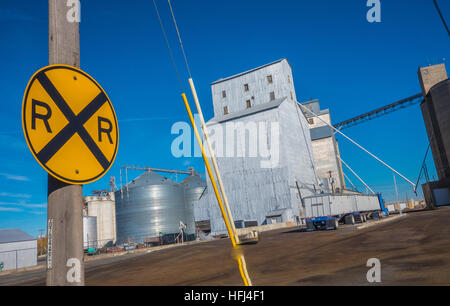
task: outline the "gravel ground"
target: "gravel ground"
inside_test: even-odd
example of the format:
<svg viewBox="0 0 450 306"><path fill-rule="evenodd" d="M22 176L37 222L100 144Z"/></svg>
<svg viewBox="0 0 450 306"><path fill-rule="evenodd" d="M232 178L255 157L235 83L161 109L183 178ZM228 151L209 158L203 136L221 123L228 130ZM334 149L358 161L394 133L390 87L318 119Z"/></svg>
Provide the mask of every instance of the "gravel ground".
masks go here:
<svg viewBox="0 0 450 306"><path fill-rule="evenodd" d="M372 285L367 282L366 274L369 269L366 265L369 258L378 258L381 263L381 285L450 285L450 206L433 211L418 212L362 229L358 229L354 226L343 226L337 231L314 232L308 233L301 229L284 229L263 233L258 244L243 247L249 273L254 285L295 285ZM145 254L130 254L118 257L95 260L86 264L86 285L179 285L183 286L198 285L242 285L236 262L232 258L230 241L225 239L216 241L163 250ZM40 270L0 276L0 285L45 285L45 271Z"/></svg>

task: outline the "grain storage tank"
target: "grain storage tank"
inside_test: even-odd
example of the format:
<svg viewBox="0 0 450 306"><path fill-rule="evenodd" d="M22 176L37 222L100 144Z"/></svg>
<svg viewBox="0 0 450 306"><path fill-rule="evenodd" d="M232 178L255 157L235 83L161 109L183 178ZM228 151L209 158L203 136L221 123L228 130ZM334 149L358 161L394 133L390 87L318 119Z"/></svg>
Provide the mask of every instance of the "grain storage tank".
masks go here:
<svg viewBox="0 0 450 306"><path fill-rule="evenodd" d="M115 207L114 192L101 191L103 192L97 192L98 195L94 195L85 197L84 199L86 215L89 216L96 217L97 228L97 232L98 248L109 247L116 243L116 232Z"/></svg>
<svg viewBox="0 0 450 306"><path fill-rule="evenodd" d="M162 176L152 171L148 171L115 192L116 215L117 243L121 244L129 242L142 243L152 238L159 237L160 234L176 236L179 232L180 221L186 223L187 218L186 213L184 197L184 186L176 182Z"/></svg>
<svg viewBox="0 0 450 306"><path fill-rule="evenodd" d="M84 249L95 248L99 247L98 246L97 241L97 217L89 216L83 216L83 245Z"/></svg>
<svg viewBox="0 0 450 306"><path fill-rule="evenodd" d="M422 186L424 197L428 207L433 208L431 207L450 205L450 79L446 78L445 66L440 65L441 68L436 68L439 66L431 67L427 74L430 78L427 86L430 87L429 91L421 105L422 112L428 136L436 170L439 180L435 182L428 182ZM431 68L441 70L441 72L433 75ZM434 83L444 76L446 79L437 83Z"/></svg>
<svg viewBox="0 0 450 306"><path fill-rule="evenodd" d="M206 182L196 171L192 169L192 174L180 183L184 188L184 194L186 214L186 226L187 224L186 233L189 235L196 234L195 230L194 211L194 206L198 201L205 191L206 187Z"/></svg>

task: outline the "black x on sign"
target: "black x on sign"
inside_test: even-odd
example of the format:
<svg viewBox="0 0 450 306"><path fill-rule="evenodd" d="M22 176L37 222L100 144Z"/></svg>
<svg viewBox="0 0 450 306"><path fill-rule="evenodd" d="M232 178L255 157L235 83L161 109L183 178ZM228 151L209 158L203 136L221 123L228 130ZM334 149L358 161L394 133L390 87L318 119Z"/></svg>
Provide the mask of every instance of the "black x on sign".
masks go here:
<svg viewBox="0 0 450 306"><path fill-rule="evenodd" d="M86 73L74 67L63 65L52 65L43 68L35 73L28 84L23 100L22 111L22 124L27 143L32 153L39 163L49 174L62 181L72 184L84 184L92 182L100 178L109 170L117 154L119 134L117 120L113 107L107 95L98 83Z"/></svg>

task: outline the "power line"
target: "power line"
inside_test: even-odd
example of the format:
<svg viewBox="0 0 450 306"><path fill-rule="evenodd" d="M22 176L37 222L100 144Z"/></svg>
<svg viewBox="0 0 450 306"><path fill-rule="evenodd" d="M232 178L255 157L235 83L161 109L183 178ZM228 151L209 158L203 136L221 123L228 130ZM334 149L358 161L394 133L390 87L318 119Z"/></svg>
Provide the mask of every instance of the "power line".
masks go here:
<svg viewBox="0 0 450 306"><path fill-rule="evenodd" d="M436 0L433 0L433 2L440 17L442 21L444 26L446 29L449 36L450 36L450 31L446 23L444 16L443 16Z"/></svg>
<svg viewBox="0 0 450 306"><path fill-rule="evenodd" d="M153 0L153 2L155 9L161 28L166 44L167 47L171 58L172 63L174 67L177 78L182 92L184 92L184 91L180 75L176 64L172 50L168 39L166 33L162 20L160 16L158 8L156 3L155 0Z"/></svg>
<svg viewBox="0 0 450 306"><path fill-rule="evenodd" d="M170 0L168 0L169 7L171 12L173 21L178 37L189 77L189 82L194 100L197 108L206 142L208 146L220 188L220 191L224 200L225 206L223 206L219 192L215 183L214 176L211 171L208 160L203 149L202 142L199 134L187 99L183 92L182 96L190 119L195 131L196 137L202 150L202 154L207 168L209 176L212 182L218 203L231 241L236 252L238 248L236 241L240 242L237 234L232 216L227 200L216 161L214 156L214 152L208 139L208 135L205 122L202 113L198 98L192 78L187 58L173 11ZM251 280L248 274L245 261L244 254L242 253L234 259L237 260L241 276L246 286L252 286Z"/></svg>
<svg viewBox="0 0 450 306"><path fill-rule="evenodd" d="M305 111L306 113L310 113L311 114L333 130L344 137L359 148L365 152L378 161L386 167L397 174L406 181L411 184L414 189L416 185L399 172L394 169L375 155L363 147L355 141L339 130L333 126L331 124L320 118L320 116L302 104L298 103Z"/></svg>
<svg viewBox="0 0 450 306"><path fill-rule="evenodd" d="M182 41L181 37L176 21L172 7L170 0L168 0L169 7L172 15L172 19L178 36L179 41L186 66L189 77L189 78L193 79L192 78L189 66Z"/></svg>

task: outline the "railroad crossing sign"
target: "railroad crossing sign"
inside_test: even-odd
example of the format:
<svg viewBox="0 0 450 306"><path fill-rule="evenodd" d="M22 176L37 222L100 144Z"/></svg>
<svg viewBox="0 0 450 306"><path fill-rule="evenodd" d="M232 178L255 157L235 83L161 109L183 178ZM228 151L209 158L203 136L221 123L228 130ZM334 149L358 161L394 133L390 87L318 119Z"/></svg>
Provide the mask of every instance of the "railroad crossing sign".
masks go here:
<svg viewBox="0 0 450 306"><path fill-rule="evenodd" d="M51 65L41 69L34 74L28 84L24 96L22 108L22 124L27 143L32 153L41 166L51 175L60 180L70 184L84 184L92 182L103 176L109 169L113 163L117 153L119 136L117 120L113 107L106 93L92 77L77 68L65 65Z"/></svg>

